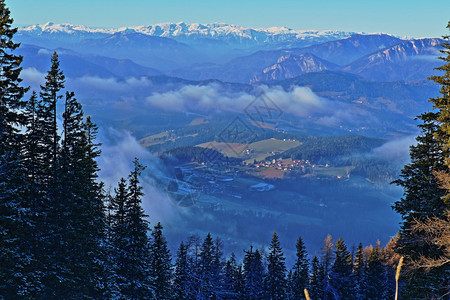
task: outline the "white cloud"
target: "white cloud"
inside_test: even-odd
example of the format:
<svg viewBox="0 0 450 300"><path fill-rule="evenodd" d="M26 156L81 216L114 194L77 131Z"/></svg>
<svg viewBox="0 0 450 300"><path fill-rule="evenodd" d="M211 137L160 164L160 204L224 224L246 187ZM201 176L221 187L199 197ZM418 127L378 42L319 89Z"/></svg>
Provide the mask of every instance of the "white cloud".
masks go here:
<svg viewBox="0 0 450 300"><path fill-rule="evenodd" d="M410 146L418 144L417 143L415 134L414 136L401 137L397 139L394 139L373 150L373 154L378 157L382 158L388 161L395 161L403 163L409 159Z"/></svg>
<svg viewBox="0 0 450 300"><path fill-rule="evenodd" d="M154 179L159 176L164 176L164 168L161 164L158 158L153 155L144 148L139 143L129 132L119 131L110 128L103 131L99 139L103 144L101 148L102 153L98 160L100 169L99 176L100 180L104 182L107 189L111 189L111 194L122 176L126 179L132 168L132 162L135 157L139 158L140 162L147 167L142 174L141 179L141 183L144 188L144 195L142 204L152 223L163 221L166 227L178 222L181 215L186 212L184 208L178 207L166 192Z"/></svg>
<svg viewBox="0 0 450 300"><path fill-rule="evenodd" d="M40 72L35 68L27 68L22 70L21 75L22 79L23 79L25 84L27 85L31 85L34 87L41 85L45 83L45 74Z"/></svg>

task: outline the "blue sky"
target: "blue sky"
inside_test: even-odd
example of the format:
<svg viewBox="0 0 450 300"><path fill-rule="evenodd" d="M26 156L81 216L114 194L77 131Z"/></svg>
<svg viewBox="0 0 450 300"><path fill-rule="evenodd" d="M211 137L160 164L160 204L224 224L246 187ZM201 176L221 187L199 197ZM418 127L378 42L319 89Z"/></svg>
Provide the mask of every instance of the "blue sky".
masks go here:
<svg viewBox="0 0 450 300"><path fill-rule="evenodd" d="M250 0L135 0L120 1L116 0L5 0L6 4L10 7L17 26L36 24L42 24L47 22L80 24L95 27L115 27L143 25L165 22L175 22L202 23L221 22L251 27L286 26L295 29L307 29L382 32L415 37L437 37L450 33L445 27L450 19L450 0L313 0L284 0L280 1Z"/></svg>

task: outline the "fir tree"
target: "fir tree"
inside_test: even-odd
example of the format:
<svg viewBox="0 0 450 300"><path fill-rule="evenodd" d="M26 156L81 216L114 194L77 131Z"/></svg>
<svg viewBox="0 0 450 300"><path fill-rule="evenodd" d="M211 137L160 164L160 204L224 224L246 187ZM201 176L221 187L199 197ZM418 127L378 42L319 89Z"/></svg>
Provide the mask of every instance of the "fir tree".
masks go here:
<svg viewBox="0 0 450 300"><path fill-rule="evenodd" d="M309 264L307 257L306 248L303 241L301 237L299 237L296 244L296 256L297 258L293 268L292 277L290 282L292 287L293 293L293 299L304 299L304 289L308 288Z"/></svg>
<svg viewBox="0 0 450 300"><path fill-rule="evenodd" d="M198 275L199 283L199 289L204 297L211 298L209 297L217 298L221 298L225 292L223 289L223 264L222 260L221 243L217 239L215 243L209 233L205 238L201 247L201 251L199 255Z"/></svg>
<svg viewBox="0 0 450 300"><path fill-rule="evenodd" d="M380 250L378 246L372 249L369 256L367 269L366 270L366 288L365 299L371 300L374 299L389 299L382 296L385 286L384 285L384 270L381 259L380 254Z"/></svg>
<svg viewBox="0 0 450 300"><path fill-rule="evenodd" d="M319 300L324 299L324 274L323 265L321 265L317 256L314 256L311 263L311 273L309 283L310 288L309 291L311 298Z"/></svg>
<svg viewBox="0 0 450 300"><path fill-rule="evenodd" d="M331 269L331 279L332 291L336 298L341 299L346 299L350 298L352 294L351 291L350 276L352 272L352 257L345 244L341 237L336 243L335 248L335 258L334 263Z"/></svg>
<svg viewBox="0 0 450 300"><path fill-rule="evenodd" d="M144 168L136 158L133 162L134 168L131 172L128 178L128 186L122 178L116 191L116 196L112 203L113 210L111 235L113 252L115 253L116 266L115 270L118 280L118 286L123 297L134 299L139 299L152 298L154 294L152 287L152 280L150 272L150 242L147 234L149 230L149 225L141 205L143 193L139 178Z"/></svg>
<svg viewBox="0 0 450 300"><path fill-rule="evenodd" d="M366 278L366 261L365 263L363 248L362 243L360 243L356 252L353 265L353 271L351 275L351 280L354 294L354 298L360 300L364 300L365 298L366 286L365 288Z"/></svg>
<svg viewBox="0 0 450 300"><path fill-rule="evenodd" d="M10 15L10 11L6 6L4 0L0 0L0 134L0 294L6 299L14 299L21 298L25 299L37 297L41 290L40 273L36 266L37 262L35 246L36 242L34 233L36 229L34 217L35 213L24 174L25 168L21 155L23 151L23 135L19 130L25 125L26 119L24 113L25 103L23 97L27 89L20 86L22 79L20 78L22 57L13 53L20 45L12 40L17 29L12 27L13 20Z"/></svg>
<svg viewBox="0 0 450 300"><path fill-rule="evenodd" d="M245 255L243 261L243 268L244 290L244 299L252 300L261 299L263 295L263 288L264 268L262 260L262 256L258 250L253 251L253 247L251 246L249 251L245 251Z"/></svg>
<svg viewBox="0 0 450 300"><path fill-rule="evenodd" d="M68 247L67 243L69 239L67 235L70 227L68 223L68 216L72 210L66 206L68 202L63 193L64 189L58 181L59 175L59 149L60 142L56 120L57 116L56 107L57 101L62 99L61 90L64 86L64 76L59 67L58 55L54 53L51 61L52 65L46 76L46 82L41 88L40 98L36 112L36 128L38 139L34 166L36 167L35 174L36 184L40 192L36 197L38 216L38 238L41 242L38 251L44 274L43 282L45 286L45 297L50 298L65 297L71 292L71 288L74 284L74 278L69 267L70 259L66 254Z"/></svg>
<svg viewBox="0 0 450 300"><path fill-rule="evenodd" d="M243 299L244 293L244 284L243 280L242 267L237 264L236 257L234 253L232 253L230 258L227 260L225 268L225 287L227 291L226 299Z"/></svg>
<svg viewBox="0 0 450 300"><path fill-rule="evenodd" d="M59 93L65 86L65 76L60 68L60 64L58 56L56 52L54 52L51 58L51 67L45 78L46 80L45 84L41 88L40 96L42 100L40 109L42 116L41 116L43 124L41 129L46 131L41 133L45 139L43 145L48 155L50 170L55 169L59 145L59 137L57 127L57 102L64 97Z"/></svg>
<svg viewBox="0 0 450 300"><path fill-rule="evenodd" d="M285 258L283 253L281 247L279 240L278 235L274 232L271 243L269 247L268 264L268 271L266 275L264 280L265 286L265 299L284 299L286 296L286 273Z"/></svg>
<svg viewBox="0 0 450 300"><path fill-rule="evenodd" d="M187 248L183 242L181 242L177 252L177 256L175 264L174 278L173 289L175 299L186 300L191 299L192 294L189 293L191 286L191 278L190 274L191 271L189 265L188 257Z"/></svg>
<svg viewBox="0 0 450 300"><path fill-rule="evenodd" d="M324 296L331 297L335 292L331 284L330 279L330 275L331 269L334 259L334 253L333 249L334 249L333 241L331 235L327 235L327 236L324 241L324 244L322 248L322 259L321 263L323 272L322 277L324 281L323 284L324 292Z"/></svg>
<svg viewBox="0 0 450 300"><path fill-rule="evenodd" d="M162 233L163 226L159 223L154 227L154 230L152 232L152 239L150 249L150 272L153 278L152 287L155 292L156 299L166 300L171 299L172 295L171 283L172 275L172 268L170 252L167 246L167 242Z"/></svg>
<svg viewBox="0 0 450 300"><path fill-rule="evenodd" d="M450 120L449 108L450 72L450 44L448 43L450 36L443 36L446 41L442 45L442 59L444 63L439 69L445 74L430 77L435 82L441 85L440 96L430 99L433 104L434 111L425 113L419 116L422 123L419 127L422 132L417 138L418 143L410 149L411 162L403 168L400 178L394 182L405 190L403 198L395 203L394 208L404 219L400 230L400 237L397 243L397 252L406 257L409 262L418 260L422 257L427 257L432 259L441 255L440 250L434 245L426 243L422 232L414 232L410 229L416 221L422 222L432 217L444 218L446 210L450 208L449 196L440 186L434 174L439 173L448 173L450 146L449 140L450 134L449 128ZM407 273L406 283L408 287L405 293L405 297L433 298L447 293L450 267L444 266L440 268L436 268L427 273L419 268Z"/></svg>

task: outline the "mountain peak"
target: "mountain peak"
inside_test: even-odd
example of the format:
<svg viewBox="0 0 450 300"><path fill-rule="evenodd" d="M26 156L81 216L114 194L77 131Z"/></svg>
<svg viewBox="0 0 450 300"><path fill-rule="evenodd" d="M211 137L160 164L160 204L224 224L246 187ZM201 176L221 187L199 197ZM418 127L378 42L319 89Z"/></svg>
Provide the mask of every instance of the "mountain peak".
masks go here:
<svg viewBox="0 0 450 300"><path fill-rule="evenodd" d="M355 32L334 31L332 30L327 31L313 30L296 30L286 27L253 28L249 28L237 25L222 23L211 23L207 24L178 22L179 23L163 23L119 28L115 29L94 29L83 25L59 24L49 22L42 25L33 25L21 28L21 32L35 33L39 34L46 33L82 34L91 33L113 34L119 32L129 32L133 31L148 35L178 39L195 38L220 39L225 39L239 43L245 41L258 44L289 42L308 39L320 39L324 41L339 39L349 36Z"/></svg>

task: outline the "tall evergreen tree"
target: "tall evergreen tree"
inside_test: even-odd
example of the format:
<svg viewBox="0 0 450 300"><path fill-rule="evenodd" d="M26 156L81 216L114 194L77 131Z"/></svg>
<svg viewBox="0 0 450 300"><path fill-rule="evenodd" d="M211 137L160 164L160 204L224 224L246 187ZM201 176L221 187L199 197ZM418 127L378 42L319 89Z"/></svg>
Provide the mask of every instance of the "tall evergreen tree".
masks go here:
<svg viewBox="0 0 450 300"><path fill-rule="evenodd" d="M317 256L314 256L311 263L311 272L309 284L310 288L309 292L312 299L314 299L319 300L324 299L324 274L323 265L321 265Z"/></svg>
<svg viewBox="0 0 450 300"><path fill-rule="evenodd" d="M331 284L330 280L331 276L330 275L331 269L334 259L334 250L333 252L334 246L332 236L328 234L324 241L324 244L322 248L322 259L321 263L323 272L322 277L324 281L323 283L324 291L324 295L327 297L332 297L330 296L334 294L333 286Z"/></svg>
<svg viewBox="0 0 450 300"><path fill-rule="evenodd" d="M366 288L365 299L389 299L383 297L383 293L385 288L384 283L384 270L381 259L380 254L380 250L378 246L372 249L369 256L368 263L366 271Z"/></svg>
<svg viewBox="0 0 450 300"><path fill-rule="evenodd" d="M172 298L171 279L172 281L172 268L170 252L167 246L166 240L162 232L163 227L159 222L154 228L152 232L152 239L150 249L150 272L153 279L152 283L152 287L155 292L156 299L167 300Z"/></svg>
<svg viewBox="0 0 450 300"><path fill-rule="evenodd" d="M285 259L279 240L278 235L274 232L271 243L269 247L269 253L267 258L268 262L268 270L264 280L265 288L265 299L282 299L286 298L286 272Z"/></svg>
<svg viewBox="0 0 450 300"><path fill-rule="evenodd" d="M353 288L354 298L360 300L364 300L365 298L366 286L365 288L366 278L366 263L364 257L364 253L362 243L360 243L356 252L353 265L353 271L351 275L351 280Z"/></svg>
<svg viewBox="0 0 450 300"><path fill-rule="evenodd" d="M292 273L291 283L293 294L293 299L304 299L304 289L308 288L309 276L309 261L308 263L306 248L303 241L301 237L299 237L296 243L296 256L297 258L293 268Z"/></svg>
<svg viewBox="0 0 450 300"><path fill-rule="evenodd" d="M111 235L112 237L112 247L115 254L116 267L115 272L119 281L117 285L123 297L134 299L142 299L154 297L154 292L152 288L152 280L150 270L150 243L148 235L149 227L146 216L141 205L143 193L139 178L145 167L139 163L137 158L133 161L134 167L128 178L128 186L122 178L116 191L116 196L112 203L113 210Z"/></svg>
<svg viewBox="0 0 450 300"><path fill-rule="evenodd" d="M151 283L149 258L150 254L149 249L149 240L148 236L149 228L147 217L141 205L143 193L143 188L140 184L140 175L145 168L136 157L133 162L134 168L131 172L128 178L128 191L127 200L125 203L125 211L126 235L125 237L127 250L124 258L126 267L124 271L127 282L123 294L133 298L149 298L154 296L154 291L152 290Z"/></svg>
<svg viewBox="0 0 450 300"><path fill-rule="evenodd" d="M199 288L203 297L210 298L222 298L225 292L223 288L223 263L222 258L221 245L219 241L214 242L210 234L208 233L203 242L199 256L198 272Z"/></svg>
<svg viewBox="0 0 450 300"><path fill-rule="evenodd" d="M262 260L262 256L258 250L253 251L252 245L249 250L245 252L243 263L244 294L244 299L253 300L260 299L263 297L264 285L263 281L264 277L264 268Z"/></svg>
<svg viewBox="0 0 450 300"><path fill-rule="evenodd" d="M65 297L70 292L74 279L68 266L70 259L66 256L68 238L67 234L70 228L67 217L70 210L62 193L64 189L57 181L59 166L59 147L60 139L58 134L56 104L63 97L61 90L64 86L65 77L59 67L58 55L54 53L51 62L51 67L47 74L45 84L41 86L41 92L36 111L36 130L38 138L36 150L35 160L32 164L35 168L35 183L39 191L35 199L37 204L38 218L37 224L40 243L38 251L44 273L43 282L45 286L45 298Z"/></svg>
<svg viewBox="0 0 450 300"><path fill-rule="evenodd" d="M443 36L446 41L442 45L442 59L444 64L437 69L445 73L438 76L431 76L432 80L441 85L440 96L430 99L435 110L418 116L422 123L419 127L422 132L417 138L417 144L410 149L411 162L404 167L399 179L394 182L405 190L403 198L395 203L394 210L402 216L403 220L400 231L400 237L397 243L397 252L406 257L408 261L415 261L422 257L437 257L441 255L439 247L424 242L424 236L419 232L414 232L410 229L416 221L424 221L429 218L436 217L441 218L445 217L445 211L450 208L449 196L440 186L435 176L435 172L448 173L450 146L450 133L449 129L450 119L449 109L450 71L450 51L449 36ZM405 292L406 297L433 298L446 293L448 282L450 267L445 266L434 269L427 273L422 268L409 272L405 281L408 287Z"/></svg>
<svg viewBox="0 0 450 300"><path fill-rule="evenodd" d="M243 280L242 267L237 264L236 257L234 253L232 253L230 258L227 261L225 267L225 287L227 292L226 299L243 299L244 295L244 284Z"/></svg>
<svg viewBox="0 0 450 300"><path fill-rule="evenodd" d="M41 130L45 130L45 132L41 132L41 134L47 134L41 137L45 139L43 142L43 146L48 156L50 171L55 170L59 146L59 138L57 124L57 102L64 97L59 93L65 86L65 76L60 68L60 64L58 56L56 52L54 52L51 58L51 67L45 78L46 80L45 84L41 86L41 90L40 95L42 100L40 109L42 121L43 122Z"/></svg>
<svg viewBox="0 0 450 300"><path fill-rule="evenodd" d="M350 298L352 294L351 289L350 276L352 272L352 265L353 263L351 254L348 250L342 238L339 238L335 246L335 258L334 263L331 269L331 275L330 273L331 280L332 292L337 299L346 299Z"/></svg>
<svg viewBox="0 0 450 300"><path fill-rule="evenodd" d="M40 275L36 267L38 260L35 255L34 246L36 242L34 234L35 230L35 224L32 200L27 194L28 188L24 174L25 168L21 156L23 149L23 135L19 130L25 125L26 119L24 113L25 103L23 97L27 89L20 85L22 79L20 78L22 57L15 54L15 50L20 46L12 40L17 29L12 26L13 20L10 15L10 11L6 6L4 0L0 0L0 295L6 299L33 298L37 296L41 288Z"/></svg>
<svg viewBox="0 0 450 300"><path fill-rule="evenodd" d="M174 299L186 300L191 299L192 294L189 293L191 289L191 282L190 269L189 265L187 248L184 242L181 242L177 252L177 256L175 264L173 287Z"/></svg>

